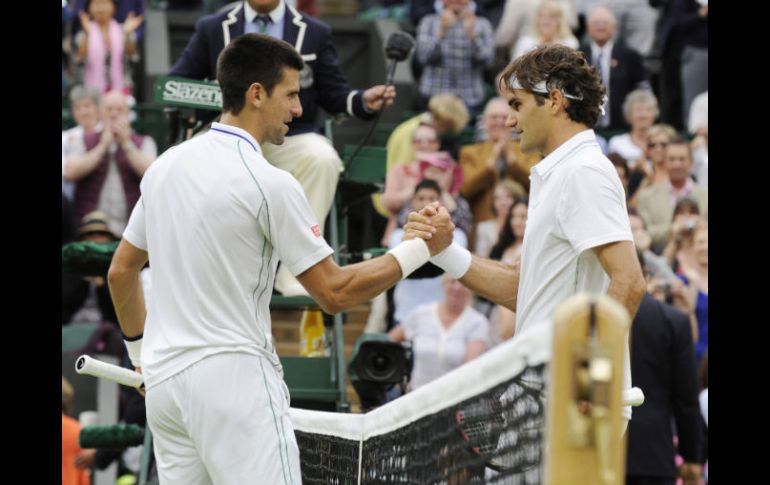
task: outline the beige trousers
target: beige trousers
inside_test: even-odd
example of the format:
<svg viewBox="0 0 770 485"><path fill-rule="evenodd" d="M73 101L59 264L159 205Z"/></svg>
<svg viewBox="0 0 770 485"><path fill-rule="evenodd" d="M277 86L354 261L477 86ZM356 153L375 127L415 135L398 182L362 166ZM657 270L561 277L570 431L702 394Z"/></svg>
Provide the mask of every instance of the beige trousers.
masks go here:
<svg viewBox="0 0 770 485"><path fill-rule="evenodd" d="M333 202L340 173L343 169L342 162L331 142L321 135L314 133L308 133L286 137L283 145L274 145L266 142L261 145L265 158L274 166L289 172L298 180L314 213L322 234L324 230L326 218Z"/></svg>

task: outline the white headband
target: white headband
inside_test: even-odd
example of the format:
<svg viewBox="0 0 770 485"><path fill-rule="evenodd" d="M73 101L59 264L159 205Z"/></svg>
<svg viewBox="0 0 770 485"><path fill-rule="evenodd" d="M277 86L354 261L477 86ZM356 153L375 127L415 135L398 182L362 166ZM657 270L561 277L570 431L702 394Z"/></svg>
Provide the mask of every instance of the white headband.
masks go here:
<svg viewBox="0 0 770 485"><path fill-rule="evenodd" d="M528 90L535 93L546 94L550 93L544 80L542 80L537 83L530 89L523 86L515 75L512 75L509 81L509 87L512 89L519 89ZM578 101L583 101L583 95L575 95L567 93L561 87L559 90L565 98L566 98ZM608 99L607 95L605 94L602 99L601 105L599 107L601 115L605 115L604 105L607 103Z"/></svg>

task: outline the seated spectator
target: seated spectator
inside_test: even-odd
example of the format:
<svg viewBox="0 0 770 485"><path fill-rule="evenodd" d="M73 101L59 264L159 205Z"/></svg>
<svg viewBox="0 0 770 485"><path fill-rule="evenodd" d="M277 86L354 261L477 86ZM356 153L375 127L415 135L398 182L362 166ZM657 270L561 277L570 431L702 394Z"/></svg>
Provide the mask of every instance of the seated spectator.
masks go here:
<svg viewBox="0 0 770 485"><path fill-rule="evenodd" d="M668 143L679 136L672 126L665 124L655 124L647 131L647 140L645 152L646 162L638 164L630 173L629 188L629 206L636 206L637 198L640 190L647 187L654 185L668 182L668 174L665 165L665 151Z"/></svg>
<svg viewBox="0 0 770 485"><path fill-rule="evenodd" d="M391 214L388 218L388 223L383 235L381 242L383 246L387 245L392 232L397 226L396 216L401 210L413 197L416 186L422 178L418 159L424 155L438 152L439 146L438 134L432 124L421 124L415 129L412 144L416 158L410 162L396 165L387 173L384 192L382 196L382 202L386 210Z"/></svg>
<svg viewBox="0 0 770 485"><path fill-rule="evenodd" d="M530 33L526 34L519 38L511 52L510 60L512 60L540 45L561 44L577 50L579 43L573 34L567 20L563 9L562 2L555 0L543 0L538 4L533 21L529 27Z"/></svg>
<svg viewBox="0 0 770 485"><path fill-rule="evenodd" d="M146 0L120 0L116 2L117 4L117 8L114 17L117 22L121 24L125 22L130 15L139 16L143 16L144 14ZM88 9L89 0L75 0L75 9L78 14L83 11ZM146 25L143 23L134 31L138 40L142 39ZM76 33L79 27L79 26L76 22L73 26Z"/></svg>
<svg viewBox="0 0 770 485"><path fill-rule="evenodd" d="M429 124L421 124L415 129L412 140L412 145L415 156L414 160L396 165L387 173L384 192L382 196L383 206L392 214L397 214L413 196L415 187L422 178L418 159L424 155L439 152L439 139L435 128Z"/></svg>
<svg viewBox="0 0 770 485"><path fill-rule="evenodd" d="M497 260L507 264L512 264L520 258L526 226L528 211L528 199L520 199L515 201L509 210L506 219L508 223L504 225L499 235L498 240L491 250L489 255L490 259Z"/></svg>
<svg viewBox="0 0 770 485"><path fill-rule="evenodd" d="M421 178L436 181L441 190L440 197L441 205L447 209L456 228L461 230L467 235L472 231L473 223L473 217L468 202L458 192L463 180L462 167L445 152L423 153L419 159L419 166ZM397 226L402 227L406 224L409 212L413 210L406 206L399 211L397 218Z"/></svg>
<svg viewBox="0 0 770 485"><path fill-rule="evenodd" d="M130 111L127 97L122 92L112 91L102 96L101 106L103 127L100 131L85 135L82 140L72 147L71 156L66 161L64 172L66 179L76 183L75 200L76 217L81 218L96 209L106 214L112 233L122 234L132 210L140 195L139 183L145 171L157 156L157 146L151 137L135 133L130 125L129 118Z"/></svg>
<svg viewBox="0 0 770 485"><path fill-rule="evenodd" d="M489 257L489 252L498 240L500 234L508 223L510 210L515 200L526 199L526 191L519 185L514 183L512 180L506 179L496 185L494 191L492 202L492 212L495 218L479 222L475 226L475 238L474 253L483 257Z"/></svg>
<svg viewBox="0 0 770 485"><path fill-rule="evenodd" d="M433 125L439 138L447 134L459 135L467 124L469 119L468 111L462 100L453 94L446 93L431 97L428 106L428 110L403 122L396 127L389 137L386 144L387 156L386 173L390 173L395 166L408 163L416 158L415 150L413 145L414 133L418 126L425 124ZM374 194L373 199L375 207L384 217L388 217L391 213L385 209L378 194ZM449 152L448 146L439 147Z"/></svg>
<svg viewBox="0 0 770 485"><path fill-rule="evenodd" d="M87 0L86 11L79 12L80 23L82 30L77 34L75 41L80 61L85 63L84 86L95 88L100 92L119 91L130 95L132 85L128 61L137 61L138 52L135 32L144 20L142 15L136 16L133 12L129 13L122 25L115 20L116 6L115 0Z"/></svg>
<svg viewBox="0 0 770 485"><path fill-rule="evenodd" d="M521 254L528 213L528 199L519 199L514 202L507 214L507 223L503 226L496 243L490 251L489 258L511 265L518 264ZM493 346L512 337L515 331L515 313L500 305L495 305L491 310L489 315L490 327L490 341Z"/></svg>
<svg viewBox="0 0 770 485"><path fill-rule="evenodd" d="M421 305L408 314L401 323L389 332L391 339L397 342L411 341L414 355L414 364L408 389L414 390L428 383L484 353L487 347L488 333L488 324L486 318L470 306L471 292L458 281L446 274L441 278L444 296L442 301Z"/></svg>
<svg viewBox="0 0 770 485"><path fill-rule="evenodd" d="M636 208L640 216L644 219L648 230L653 240L653 250L659 253L666 243L670 234L675 202L684 197L690 197L696 200L700 212L706 214L708 209L708 194L707 190L694 184L690 176L690 171L692 164L691 150L689 144L680 137L669 142L666 148L666 168L669 179L668 184L660 184L647 187L641 190L638 196Z"/></svg>
<svg viewBox="0 0 770 485"><path fill-rule="evenodd" d="M82 145L83 137L101 130L102 126L100 120L99 111L100 93L95 89L76 85L70 92L70 109L75 120L76 126L62 132L62 190L70 200L74 200L74 183L65 179L66 159L72 156L73 150Z"/></svg>
<svg viewBox="0 0 770 485"><path fill-rule="evenodd" d="M117 327L117 319L107 284L104 276L88 276L70 281L71 288L64 289L62 301L63 313L69 313L69 317L65 322L92 323L110 322L113 327ZM105 214L95 211L84 216L77 231L78 241L86 241L100 243L114 242L118 240L107 224ZM69 298L64 298L65 293Z"/></svg>
<svg viewBox="0 0 770 485"><path fill-rule="evenodd" d="M443 0L442 5L436 12L423 17L417 27L417 41L415 55L417 62L423 69L419 82L419 92L426 102L432 96L449 92L461 98L472 113L478 114L484 101L483 71L491 65L494 53L491 23L485 18L476 16L474 9L467 0Z"/></svg>
<svg viewBox="0 0 770 485"><path fill-rule="evenodd" d="M494 35L496 58L504 57L505 61L496 72L500 70L510 61L512 49L520 38L526 33L526 30L532 23L539 0L506 0L502 16L500 21L496 28ZM573 0L558 0L561 4L564 15L572 31L577 31L578 25L578 20Z"/></svg>
<svg viewBox="0 0 770 485"><path fill-rule="evenodd" d="M693 238L695 227L704 221L700 214L699 204L696 200L690 197L684 197L676 203L673 211L670 236L662 253L663 256L674 270L678 271L681 265L690 266L695 266L695 259L693 248Z"/></svg>
<svg viewBox="0 0 770 485"><path fill-rule="evenodd" d="M677 273L686 286L686 290L690 292L688 300L694 306L694 310L697 321L697 336L695 348L696 359L700 361L707 351L708 347L708 226L704 223L698 223L693 230L692 254L694 258L681 259Z"/></svg>
<svg viewBox="0 0 770 485"><path fill-rule="evenodd" d="M613 136L609 141L608 149L610 153L617 153L627 160L630 169L634 170L647 162L646 151L648 135L648 131L659 115L657 99L651 91L640 89L630 92L625 99L623 105L623 113L631 128L629 133Z"/></svg>
<svg viewBox="0 0 770 485"><path fill-rule="evenodd" d="M512 131L506 124L510 108L504 98L496 97L487 102L482 118L486 140L482 142L462 147L460 151L460 164L463 170L464 180L459 192L471 205L474 220L477 224L495 219L492 201L495 189L499 181L508 180L519 186L516 191L526 194L529 188L529 176L531 167L540 161L541 157L536 154L522 154L519 140L512 139Z"/></svg>

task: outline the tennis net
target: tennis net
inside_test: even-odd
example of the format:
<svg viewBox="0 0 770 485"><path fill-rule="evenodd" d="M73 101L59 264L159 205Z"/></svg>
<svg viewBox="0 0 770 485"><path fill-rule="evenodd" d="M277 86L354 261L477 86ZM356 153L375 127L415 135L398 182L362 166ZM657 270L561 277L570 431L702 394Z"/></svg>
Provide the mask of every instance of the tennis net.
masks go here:
<svg viewBox="0 0 770 485"><path fill-rule="evenodd" d="M366 414L355 415L291 409L291 415L300 450L303 484L462 484L469 483L540 484L546 409L544 401L546 366L551 350L551 335L546 324L498 346L477 359L406 395Z"/></svg>

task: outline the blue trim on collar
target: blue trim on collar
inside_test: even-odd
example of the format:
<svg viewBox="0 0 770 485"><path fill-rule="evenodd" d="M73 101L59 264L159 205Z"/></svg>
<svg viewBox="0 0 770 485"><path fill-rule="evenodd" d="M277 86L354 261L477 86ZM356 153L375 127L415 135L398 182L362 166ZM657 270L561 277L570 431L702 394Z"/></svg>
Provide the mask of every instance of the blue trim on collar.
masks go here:
<svg viewBox="0 0 770 485"><path fill-rule="evenodd" d="M262 153L255 146L251 141L242 135L225 130L220 128L215 127L211 127L210 130L219 132L235 136L242 139L248 143L257 153Z"/></svg>

